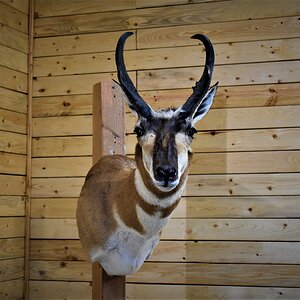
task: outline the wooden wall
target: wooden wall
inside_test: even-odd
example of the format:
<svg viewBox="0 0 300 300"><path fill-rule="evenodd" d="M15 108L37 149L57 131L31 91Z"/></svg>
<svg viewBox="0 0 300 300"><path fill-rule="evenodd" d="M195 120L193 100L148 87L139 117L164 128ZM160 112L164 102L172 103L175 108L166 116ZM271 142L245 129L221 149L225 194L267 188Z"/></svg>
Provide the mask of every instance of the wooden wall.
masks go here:
<svg viewBox="0 0 300 300"><path fill-rule="evenodd" d="M130 74L144 97L155 108L181 104L191 92L191 87L201 74L204 58L202 48L189 37L195 33L206 33L215 45L216 64L213 82L220 81L220 86L213 109L198 127L199 131L193 144L195 154L185 195L169 224L163 232L161 243L149 262L136 274L127 277L127 298L132 299L204 299L211 298L234 299L295 299L300 297L300 119L299 1L272 0L230 0L224 1L202 0L111 0L107 1L89 0L35 0L35 17L33 127L31 253L31 299L88 299L91 295L91 267L85 261L78 239L75 216L77 198L85 176L91 165L92 139L91 91L93 83L115 77L114 49L118 38L123 31L131 30L137 34L128 40L125 57ZM134 117L127 114L127 154L133 154L135 138L132 134Z"/></svg>
<svg viewBox="0 0 300 300"><path fill-rule="evenodd" d="M24 257L25 212L24 207L26 156L26 144L27 140L26 136L27 108L27 64L28 42L28 1L19 1L13 2L5 0L0 0L0 21L1 25L0 30L0 299L23 299Z"/></svg>

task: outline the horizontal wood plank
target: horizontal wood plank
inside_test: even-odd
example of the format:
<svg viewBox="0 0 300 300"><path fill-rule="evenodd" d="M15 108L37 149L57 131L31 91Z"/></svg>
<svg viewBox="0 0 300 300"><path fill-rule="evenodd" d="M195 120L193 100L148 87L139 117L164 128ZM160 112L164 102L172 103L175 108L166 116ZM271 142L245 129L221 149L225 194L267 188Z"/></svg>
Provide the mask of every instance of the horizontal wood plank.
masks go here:
<svg viewBox="0 0 300 300"><path fill-rule="evenodd" d="M187 284L202 284L225 285L261 286L290 287L299 287L300 266L294 266L257 265L209 264L184 264L180 263L176 264L158 263L146 263L141 267L140 271L126 278L127 282L152 283Z"/></svg>
<svg viewBox="0 0 300 300"><path fill-rule="evenodd" d="M34 138L33 141L33 154L32 152L33 157L62 156L69 156L92 155L92 136L81 136L79 137L75 136L70 137L56 137Z"/></svg>
<svg viewBox="0 0 300 300"><path fill-rule="evenodd" d="M13 259L5 260L0 261L0 281L7 281L9 280L22 278L24 275L24 259L22 258L17 258Z"/></svg>
<svg viewBox="0 0 300 300"><path fill-rule="evenodd" d="M14 154L2 152L0 152L0 173L5 174L24 175L25 175L26 163L26 156L24 155Z"/></svg>
<svg viewBox="0 0 300 300"><path fill-rule="evenodd" d="M0 87L0 100L1 98L0 108L1 108L22 113L27 113L27 95L24 94L19 92L13 91L3 88Z"/></svg>
<svg viewBox="0 0 300 300"><path fill-rule="evenodd" d="M288 105L296 105L300 104L298 95L299 83L291 83L287 84L281 83L282 84L258 85L230 86L219 87L216 95L214 99L213 108L222 108L245 107L267 106ZM141 92L142 97L155 109L159 109L172 106L179 107L192 93L190 88L186 89L179 89L163 90L145 91Z"/></svg>
<svg viewBox="0 0 300 300"><path fill-rule="evenodd" d="M59 299L61 298L70 300L81 299L91 299L92 295L92 287L90 282L77 282L55 281L46 281L38 280L40 281L31 280L29 284L30 286L30 299L35 300L46 299L48 296L52 299Z"/></svg>
<svg viewBox="0 0 300 300"><path fill-rule="evenodd" d="M300 151L267 151L265 152L250 152L216 153L198 153L193 156L193 161L189 170L190 174L204 174L247 173L267 173L290 172L300 172Z"/></svg>
<svg viewBox="0 0 300 300"><path fill-rule="evenodd" d="M188 180L186 189L183 194L186 196L228 196L232 195L236 196L241 195L249 196L264 195L298 195L299 193L298 187L300 178L299 174L288 173L286 174L237 174L215 175L190 175ZM78 197L82 186L84 182L84 178L79 178L33 178L32 183L32 197L52 197L56 198L67 197Z"/></svg>
<svg viewBox="0 0 300 300"><path fill-rule="evenodd" d="M83 116L68 116L62 117L40 118L34 118L32 126L33 130L33 137L53 136L53 135L57 136L64 135L68 136L69 135L91 135L92 129L92 115L85 115ZM79 125L81 126L75 126L74 127L75 123Z"/></svg>
<svg viewBox="0 0 300 300"><path fill-rule="evenodd" d="M6 259L10 259L24 256L24 238L18 238L2 239L1 237L0 242L0 260Z"/></svg>
<svg viewBox="0 0 300 300"><path fill-rule="evenodd" d="M0 65L7 67L11 69L25 73L27 73L27 55L24 53L17 51L13 49L0 44ZM0 9L1 11L1 6Z"/></svg>
<svg viewBox="0 0 300 300"><path fill-rule="evenodd" d="M244 218L296 218L300 217L300 208L299 204L300 200L299 196L262 196L250 197L241 196L237 197L183 197L174 211L172 215L173 218ZM32 218L76 218L77 198L33 198L31 205L31 214Z"/></svg>
<svg viewBox="0 0 300 300"><path fill-rule="evenodd" d="M224 240L222 241L238 240L251 241L249 240L264 241L299 241L298 237L300 232L300 223L299 219L215 219L171 219L162 232L161 238L165 240ZM75 219L32 219L31 224L31 236L35 239L78 239L77 225ZM60 228L64 228L63 232Z"/></svg>
<svg viewBox="0 0 300 300"><path fill-rule="evenodd" d="M8 131L25 134L26 132L26 115L19 113L0 109L0 130Z"/></svg>
<svg viewBox="0 0 300 300"><path fill-rule="evenodd" d="M160 241L158 245L149 259L149 261L158 262L198 262L221 263L240 263L257 264L261 263L264 264L268 263L273 264L299 264L299 255L297 255L300 247L300 243L294 242L233 242L219 241L215 242L207 241ZM72 261L77 261L86 260L86 256L82 248L79 240L31 240L31 260Z"/></svg>
<svg viewBox="0 0 300 300"><path fill-rule="evenodd" d="M274 39L298 37L299 35L298 30L299 22L298 17L280 17L276 18L270 18L258 20L249 20L230 22L222 22L205 24L205 26L201 26L201 33L210 37L214 44L219 43L237 42L246 41L269 40ZM137 35L137 45L138 49L149 48L168 47L194 45L198 43L194 40L189 38L193 35L199 33L199 25L184 25L163 28L163 27L147 29L139 29Z"/></svg>
<svg viewBox="0 0 300 300"><path fill-rule="evenodd" d="M257 84L261 84L297 82L297 80L300 76L300 63L296 61L292 62L279 62L265 63L228 65L216 66L214 70L214 81L219 81L221 85L234 85ZM140 90L170 89L175 88L187 88L192 86L202 73L202 69L196 67L192 68L164 69L160 70L138 71L137 82Z"/></svg>
<svg viewBox="0 0 300 300"><path fill-rule="evenodd" d="M35 46L34 57L52 56L63 55L77 54L88 53L101 52L114 51L117 43L118 39L124 31L116 31L118 32L100 33L91 33L82 35L60 36L51 37L45 38L35 38L34 42ZM126 43L125 49L135 49L136 40L132 39L128 39Z"/></svg>
<svg viewBox="0 0 300 300"><path fill-rule="evenodd" d="M1 87L25 93L27 92L27 74L22 73L2 66L0 66L1 81L0 83Z"/></svg>
<svg viewBox="0 0 300 300"><path fill-rule="evenodd" d="M55 280L78 281L91 281L92 277L91 264L84 262L74 262L64 261L60 262L54 261L31 261L30 268L30 280Z"/></svg>
<svg viewBox="0 0 300 300"><path fill-rule="evenodd" d="M29 0L13 1L15 0L1 0L1 1L9 6L10 6L17 9L18 10L24 13L24 14L28 14L28 12Z"/></svg>
<svg viewBox="0 0 300 300"><path fill-rule="evenodd" d="M271 61L299 59L300 55L298 50L299 38L291 39L264 41L258 41L237 43L215 44L216 65L239 63L245 63ZM186 67L188 66L195 67L195 65L204 64L205 58L205 54L203 47L195 46L190 46L186 47L162 48L155 49L135 50L125 52L126 66L127 70L159 69L164 68ZM37 58L34 61L35 76L64 75L102 72L112 72L116 71L114 56L114 52L108 52L104 53L97 53L74 55Z"/></svg>
<svg viewBox="0 0 300 300"><path fill-rule="evenodd" d="M92 114L92 97L91 93L86 95L81 95L61 96L43 97L33 98L33 111L32 113L34 118L37 117L58 116L79 115Z"/></svg>
<svg viewBox="0 0 300 300"><path fill-rule="evenodd" d="M0 175L0 195L22 195L22 197L25 193L25 177L23 176L4 175Z"/></svg>
<svg viewBox="0 0 300 300"><path fill-rule="evenodd" d="M23 295L23 288L24 284L23 279L16 279L14 280L0 282L0 298L3 299L7 300L10 299L22 299ZM23 2L25 1L21 1L19 2Z"/></svg>
<svg viewBox="0 0 300 300"><path fill-rule="evenodd" d="M184 4L197 3L208 2L219 1L217 0L191 0L193 1L187 0L159 0L161 1L153 0L136 0L136 7L139 8L154 7L172 5L179 5Z"/></svg>
<svg viewBox="0 0 300 300"><path fill-rule="evenodd" d="M20 134L4 131L0 131L0 151L12 153L22 154L26 154L26 135Z"/></svg>
<svg viewBox="0 0 300 300"><path fill-rule="evenodd" d="M32 177L64 177L81 176L85 176L89 170L92 166L92 157L77 157L73 158L69 157L62 158L32 158ZM0 158L1 161L1 155Z"/></svg>
<svg viewBox="0 0 300 300"><path fill-rule="evenodd" d="M213 108L224 108L247 107L267 106L288 105L296 105L300 104L298 93L300 83L290 83L288 84L254 85L242 86L219 87L216 95L214 99ZM33 117L62 116L92 114L92 97L90 94L84 95L59 96L41 97L33 98ZM147 91L141 92L142 97L156 110L172 106L179 107L191 94L191 89L176 89L172 90L165 90Z"/></svg>
<svg viewBox="0 0 300 300"><path fill-rule="evenodd" d="M66 0L62 3L61 1L57 0L47 1L45 4L45 0L38 0L35 4L36 16L37 18L53 16L78 14L99 12L120 10L131 9L135 9L135 0L108 0L104 2L99 5L99 0L90 0L86 1L78 0Z"/></svg>
<svg viewBox="0 0 300 300"><path fill-rule="evenodd" d="M92 90L92 86L97 83L105 80L116 79L116 73L102 73L98 74L92 74L74 75L70 75L54 77L40 77L33 81L33 96L45 96L64 95L81 94L90 93ZM129 71L129 75L135 83L135 73Z"/></svg>
<svg viewBox="0 0 300 300"><path fill-rule="evenodd" d="M0 216L24 216L25 214L25 201L24 197L18 196L0 196Z"/></svg>
<svg viewBox="0 0 300 300"><path fill-rule="evenodd" d="M25 231L25 218L23 217L1 217L0 220L0 234L1 238L3 238L24 237Z"/></svg>
<svg viewBox="0 0 300 300"><path fill-rule="evenodd" d="M28 53L28 35L26 34L13 29L7 26L3 25L4 26L1 26L0 36L1 44L25 53Z"/></svg>
<svg viewBox="0 0 300 300"><path fill-rule="evenodd" d="M195 299L199 300L199 296L200 294L202 299L222 299L226 300L239 299L261 299L270 300L279 299L284 296L287 299L298 299L300 292L300 288L252 287L219 286L191 285L186 285L162 284L164 285L156 284L137 284L126 284L126 291L127 299L138 299L145 300L149 297L151 299L176 299L180 300L187 299Z"/></svg>
<svg viewBox="0 0 300 300"><path fill-rule="evenodd" d="M296 3L284 7L284 0L279 0L273 1L267 0L258 4L260 5L253 5L253 1L245 0L247 1L231 0L233 1L215 2L186 5L180 7L180 15L178 15L178 6L163 7L133 10L126 10L115 12L106 12L100 13L84 14L73 16L61 16L36 19L35 26L35 34L37 37L58 35L64 35L78 33L103 32L129 29L134 29L171 26L200 24L239 20L258 19L286 16L295 16L299 12L299 8ZM232 6L238 6L238 11L232 11Z"/></svg>
<svg viewBox="0 0 300 300"><path fill-rule="evenodd" d="M12 7L7 5L2 2L0 2L0 22L18 31L28 34L28 16L25 14Z"/></svg>

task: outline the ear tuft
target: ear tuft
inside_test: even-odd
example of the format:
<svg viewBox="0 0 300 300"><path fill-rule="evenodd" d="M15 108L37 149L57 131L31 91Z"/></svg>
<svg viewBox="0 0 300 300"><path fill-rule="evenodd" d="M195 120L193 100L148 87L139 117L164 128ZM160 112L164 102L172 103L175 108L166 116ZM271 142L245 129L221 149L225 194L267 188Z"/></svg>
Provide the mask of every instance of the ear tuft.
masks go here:
<svg viewBox="0 0 300 300"><path fill-rule="evenodd" d="M213 100L217 90L219 81L218 83L217 81L207 92L203 98L193 117L192 123L193 125L199 121L207 114L211 107L213 103Z"/></svg>

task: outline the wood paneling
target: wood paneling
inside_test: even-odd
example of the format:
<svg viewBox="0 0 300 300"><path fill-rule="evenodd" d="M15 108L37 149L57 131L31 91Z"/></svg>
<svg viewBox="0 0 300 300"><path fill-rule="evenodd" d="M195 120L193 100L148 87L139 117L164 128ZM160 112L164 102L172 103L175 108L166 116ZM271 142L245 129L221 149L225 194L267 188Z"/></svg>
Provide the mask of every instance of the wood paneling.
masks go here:
<svg viewBox="0 0 300 300"><path fill-rule="evenodd" d="M10 48L0 44L0 65L25 73L27 72L27 55L23 53Z"/></svg>
<svg viewBox="0 0 300 300"><path fill-rule="evenodd" d="M66 16L60 17L42 18L36 19L35 32L38 37L44 36L63 35L68 34L113 31L128 29L134 29L171 26L200 24L228 21L255 19L295 15L299 12L298 4L293 2L288 6L283 5L284 1L280 0L272 1L268 0L258 3L261 5L253 5L253 1L248 0L244 1L232 0L233 1L216 2L186 5L180 7L180 14L178 14L178 7L164 7L134 10L127 10L115 12L109 12ZM239 9L236 11L231 8L238 5Z"/></svg>
<svg viewBox="0 0 300 300"><path fill-rule="evenodd" d="M0 73L6 75L1 78L0 86L6 88L21 92L26 93L27 89L27 75L18 71L13 70L5 67L0 66Z"/></svg>
<svg viewBox="0 0 300 300"><path fill-rule="evenodd" d="M62 297L65 299L75 300L76 299L91 299L92 295L92 287L90 282L73 282L51 281L44 281L38 280L40 281L30 281L30 295L32 300L36 300L45 299L49 297L52 299L58 299Z"/></svg>
<svg viewBox="0 0 300 300"><path fill-rule="evenodd" d="M25 134L26 132L26 115L19 113L6 110L2 110L0 107L0 130L8 131Z"/></svg>
<svg viewBox="0 0 300 300"><path fill-rule="evenodd" d="M60 0L45 0L36 0L35 7L36 15L38 18L50 16L69 15L77 14L90 13L109 11L116 11L135 8L135 0L115 0L113 1L109 0L104 2L100 4L98 0L90 0L82 2L82 0L64 0L63 4Z"/></svg>
<svg viewBox="0 0 300 300"><path fill-rule="evenodd" d="M27 96L24 94L13 91L3 88L0 87L1 108L13 111L22 113L26 113L27 111Z"/></svg>
<svg viewBox="0 0 300 300"><path fill-rule="evenodd" d="M231 263L246 263L255 264L264 263L287 264L299 264L299 257L298 253L300 244L296 242L250 242L244 241L240 242L196 241L161 241L148 261L154 262L158 261L163 262L188 262ZM76 261L85 260L86 258L79 240L31 240L31 260L71 261Z"/></svg>
<svg viewBox="0 0 300 300"><path fill-rule="evenodd" d="M23 272L24 266L23 268L24 263L24 259L22 258L18 258L14 259L4 260L0 261L0 271L1 269L0 276L0 281L7 281L9 280L21 278L23 276Z"/></svg>
<svg viewBox="0 0 300 300"><path fill-rule="evenodd" d="M18 196L0 196L0 216L24 216L25 213L24 208L25 205L24 200L25 202L24 197Z"/></svg>
<svg viewBox="0 0 300 300"><path fill-rule="evenodd" d="M25 187L25 177L23 176L2 175L1 175L0 176L0 195L24 195Z"/></svg>
<svg viewBox="0 0 300 300"><path fill-rule="evenodd" d="M297 299L299 295L300 289L298 288L287 288L257 287L243 287L227 286L183 285L170 285L166 284L162 285L158 284L157 285L147 284L128 284L126 287L126 291L127 299L145 299L145 295L151 299L190 299L199 299L199 294L202 299L222 299L226 300L239 299L263 299L270 300L279 299L283 297L287 299Z"/></svg>
<svg viewBox="0 0 300 300"><path fill-rule="evenodd" d="M300 294L299 249L300 224L299 197L299 114L299 6L295 1L287 6L284 0L269 1L236 0L218 1L209 0L107 1L99 7L95 0L59 1L37 1L35 29L33 123L33 173L32 186L31 295L31 299L83 299L91 297L91 270L79 242L75 217L77 198L91 162L92 146L92 84L103 79L115 78L114 50L118 38L124 31L133 30L137 35L127 40L125 55L126 66L140 93L154 109L172 106L179 107L189 96L203 69L204 55L202 44L190 38L195 33L206 33L215 45L216 64L213 82L220 80L220 85L212 110L197 126L198 132L192 145L194 158L185 194L163 234L161 242L148 262L144 264L140 272L128 277L127 299L298 299ZM132 132L137 118L128 113L126 117L126 153L133 155L136 139ZM12 46L22 40L17 37ZM4 61L12 66L14 62ZM7 145L3 144L4 149L9 150Z"/></svg>
<svg viewBox="0 0 300 300"><path fill-rule="evenodd" d="M0 260L6 259L10 259L24 256L24 239L22 238L13 238L9 239L0 239Z"/></svg>
<svg viewBox="0 0 300 300"><path fill-rule="evenodd" d="M12 7L0 2L0 21L1 23L18 31L29 34L28 33L28 16Z"/></svg>
<svg viewBox="0 0 300 300"><path fill-rule="evenodd" d="M22 154L26 154L26 136L22 134L18 134L10 132L2 131L0 131L0 151L13 153Z"/></svg>
<svg viewBox="0 0 300 300"><path fill-rule="evenodd" d="M1 223L0 230L0 234L1 238L24 237L24 229L25 221L24 217L3 217L1 218L0 219L0 225Z"/></svg>
<svg viewBox="0 0 300 300"><path fill-rule="evenodd" d="M24 284L23 279L16 279L14 280L7 281L3 282L0 282L0 295L1 299L22 299L23 295L23 286Z"/></svg>
<svg viewBox="0 0 300 300"><path fill-rule="evenodd" d="M249 20L233 22L222 22L207 24L201 26L201 33L208 35L214 43L223 43L247 41L265 40L298 37L299 35L298 29L299 25L298 17L285 17L283 18L270 18L258 20ZM137 33L137 45L138 49L149 48L167 47L193 45L198 43L194 40L189 38L193 35L199 33L199 25L186 25L182 26L178 26L162 28L140 29Z"/></svg>
<svg viewBox="0 0 300 300"><path fill-rule="evenodd" d="M298 218L300 215L300 196L255 196L247 197L243 196L235 197L222 197L183 197L178 206L172 214L173 218L232 218ZM32 200L32 218L75 218L77 203L77 198L37 198Z"/></svg>

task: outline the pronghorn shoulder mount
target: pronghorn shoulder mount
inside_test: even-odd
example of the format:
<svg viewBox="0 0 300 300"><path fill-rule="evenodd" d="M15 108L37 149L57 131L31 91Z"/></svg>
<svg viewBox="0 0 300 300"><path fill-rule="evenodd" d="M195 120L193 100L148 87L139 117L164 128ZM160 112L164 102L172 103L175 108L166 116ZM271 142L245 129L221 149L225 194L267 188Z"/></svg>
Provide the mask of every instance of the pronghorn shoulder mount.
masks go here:
<svg viewBox="0 0 300 300"><path fill-rule="evenodd" d="M132 82L126 70L123 53L126 39L134 33L126 32L119 39L116 49L116 62L118 73L118 80L130 109L137 117L137 121L134 131L137 136L137 142L134 159L119 155L103 156L91 169L88 173L79 198L77 210L77 221L80 240L89 257L92 262L100 262L102 266L109 275L126 275L137 271L148 257L149 258L159 241L162 229L170 218L172 212L179 202L186 184L189 166L192 158L191 143L196 132L195 123L202 119L212 106L218 83L210 87L211 78L214 66L214 50L210 41L205 35L197 34L191 37L201 41L204 45L206 54L205 67L200 79L193 88L192 94L183 105L176 109L172 108L155 111L140 96Z"/></svg>

